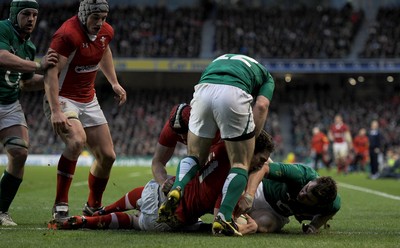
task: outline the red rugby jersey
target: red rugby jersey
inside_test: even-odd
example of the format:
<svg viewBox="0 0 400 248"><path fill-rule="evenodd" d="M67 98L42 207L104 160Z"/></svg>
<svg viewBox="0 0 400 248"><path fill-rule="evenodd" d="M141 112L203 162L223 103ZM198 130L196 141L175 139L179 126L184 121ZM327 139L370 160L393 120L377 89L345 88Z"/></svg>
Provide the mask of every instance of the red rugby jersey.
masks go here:
<svg viewBox="0 0 400 248"><path fill-rule="evenodd" d="M63 23L53 36L50 47L58 53L68 58L68 65L59 73L59 95L73 100L79 102L86 103L93 100L95 92L94 84L99 65L98 65L102 58L105 50L114 36L114 30L109 24L105 22L97 35L96 39L92 42L89 38L88 35L83 26L76 15Z"/></svg>

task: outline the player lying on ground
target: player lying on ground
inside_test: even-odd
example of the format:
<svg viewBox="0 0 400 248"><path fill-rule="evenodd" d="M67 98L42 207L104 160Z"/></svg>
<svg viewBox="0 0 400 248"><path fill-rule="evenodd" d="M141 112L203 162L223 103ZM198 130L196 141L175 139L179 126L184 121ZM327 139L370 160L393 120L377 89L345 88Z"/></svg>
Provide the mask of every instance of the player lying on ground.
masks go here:
<svg viewBox="0 0 400 248"><path fill-rule="evenodd" d="M224 143L220 142L212 147L209 160L206 165L187 185L186 189L173 217L165 220L165 223L158 223L158 208L166 199L161 187L155 180L151 180L145 187L141 187L134 189L116 202L106 207L103 211L94 214L99 216L90 217L74 216L65 221L61 222L54 221L49 228L70 229L84 228L97 229L130 229L154 231L185 230L202 227L197 219L207 213L214 214L214 211L218 211L221 200L221 194L225 179L229 172L230 168L230 163L225 148ZM255 153L251 163L253 168L260 168L268 159L270 154L273 150L273 143L270 135L263 131L257 139ZM139 210L137 214L123 213L123 211L135 209ZM207 228L211 232L211 225Z"/></svg>
<svg viewBox="0 0 400 248"><path fill-rule="evenodd" d="M249 216L255 220L257 226L254 230L255 225L251 223L247 228L241 229L242 234L256 232L261 232L263 233L280 231L289 221L289 216L294 216L301 223L305 220L310 220L310 224L303 224L302 226L304 233L316 233L323 225L327 226L327 222L340 210L341 200L337 192L336 182L330 177L320 177L316 171L312 168L301 164L287 164L275 163L266 163L261 169L262 172L254 175L261 175L261 184L248 185L246 192L239 202L238 209L244 209L248 208L245 199L251 203L251 208L248 212Z"/></svg>

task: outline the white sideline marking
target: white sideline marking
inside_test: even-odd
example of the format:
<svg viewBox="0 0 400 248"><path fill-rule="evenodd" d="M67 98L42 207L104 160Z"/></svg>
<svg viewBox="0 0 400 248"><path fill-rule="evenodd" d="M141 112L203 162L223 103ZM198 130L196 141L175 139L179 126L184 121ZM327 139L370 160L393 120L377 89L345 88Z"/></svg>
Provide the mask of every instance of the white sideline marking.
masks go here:
<svg viewBox="0 0 400 248"><path fill-rule="evenodd" d="M143 175L143 173L137 172L132 172L134 173L130 173L129 176L130 177L139 177Z"/></svg>
<svg viewBox="0 0 400 248"><path fill-rule="evenodd" d="M391 199L396 200L400 200L400 197L398 196L392 195L382 192L369 189L344 183L338 182L339 184L339 186L346 188L355 190L359 191L376 195Z"/></svg>
<svg viewBox="0 0 400 248"><path fill-rule="evenodd" d="M78 182L71 184L76 187L81 186L85 186L89 183L86 181L80 181L82 182Z"/></svg>

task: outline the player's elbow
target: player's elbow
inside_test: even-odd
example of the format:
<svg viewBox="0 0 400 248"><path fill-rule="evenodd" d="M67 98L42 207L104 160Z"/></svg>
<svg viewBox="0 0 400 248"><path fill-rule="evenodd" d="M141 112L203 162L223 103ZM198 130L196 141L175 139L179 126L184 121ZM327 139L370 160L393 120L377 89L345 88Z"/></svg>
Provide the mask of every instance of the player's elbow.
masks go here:
<svg viewBox="0 0 400 248"><path fill-rule="evenodd" d="M253 109L257 111L258 112L263 113L267 113L269 108L270 103L269 99L263 96L258 96L254 105Z"/></svg>

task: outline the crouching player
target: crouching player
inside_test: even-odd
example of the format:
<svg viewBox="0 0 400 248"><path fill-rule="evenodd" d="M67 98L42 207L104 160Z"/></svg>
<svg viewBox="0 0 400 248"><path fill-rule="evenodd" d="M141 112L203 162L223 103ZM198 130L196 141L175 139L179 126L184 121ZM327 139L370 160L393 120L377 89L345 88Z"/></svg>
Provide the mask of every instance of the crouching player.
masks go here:
<svg viewBox="0 0 400 248"><path fill-rule="evenodd" d="M159 206L166 200L165 195L160 184L152 180L143 187L136 188L131 191L114 203L105 207L103 211L96 212L93 217L79 216L73 216L64 221L54 221L50 223L49 228L58 229L76 229L80 228L99 229L131 229L151 231L190 230L190 231L197 230L203 227L202 223L198 223L198 218L208 213L213 214L217 213L221 202L222 190L225 181L230 169L230 163L225 148L224 143L220 142L212 146L209 161L186 186L183 196L172 217L163 221L163 223L157 223ZM271 137L264 130L257 139L253 158L251 162L252 168L261 168L268 159L270 154L274 148ZM125 213L124 211L137 209L138 213ZM223 233L226 235L239 235L231 233ZM206 225L211 233L211 225Z"/></svg>
<svg viewBox="0 0 400 248"><path fill-rule="evenodd" d="M320 227L324 226L328 226L327 222L339 211L341 204L341 200L337 192L336 182L330 177L320 177L316 171L310 167L300 164L266 163L261 169L264 173L259 173L261 182L260 184L248 185L245 195L239 202L238 206L239 212L249 207L244 199L255 199L246 202L252 202L251 208L249 212L250 220L255 221L257 225L250 223L250 226L244 225L239 225L239 230L242 234L258 232L264 233L277 232L281 230L289 221L289 216L294 216L301 223L307 219L311 222L308 224L303 223L302 228L303 232L308 234L317 233Z"/></svg>

